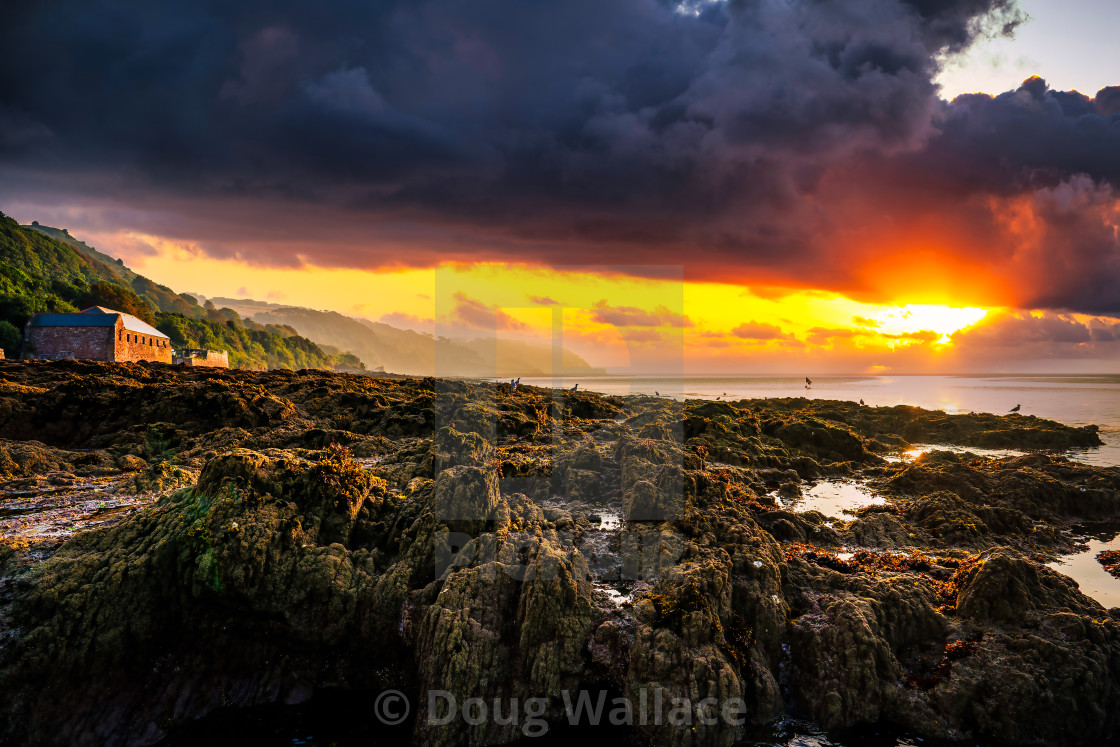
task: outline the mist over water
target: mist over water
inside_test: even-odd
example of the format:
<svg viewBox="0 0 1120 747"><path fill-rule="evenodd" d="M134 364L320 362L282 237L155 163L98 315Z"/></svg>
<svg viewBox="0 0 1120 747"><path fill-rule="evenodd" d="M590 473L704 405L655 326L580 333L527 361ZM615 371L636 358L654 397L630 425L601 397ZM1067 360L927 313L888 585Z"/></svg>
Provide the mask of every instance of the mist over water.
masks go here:
<svg viewBox="0 0 1120 747"><path fill-rule="evenodd" d="M562 379L558 384L568 389L578 383L581 389L616 395L657 393L679 399L721 399L727 401L749 398L784 397L858 401L862 398L868 406L910 405L949 412L987 412L1004 414L1019 403L1022 415L1034 415L1072 425L1098 424L1104 447L1069 453L1070 458L1096 465L1120 465L1120 375L960 375L956 376L906 375L816 376L809 374L813 386L806 388L804 376L689 376L685 377L607 376ZM557 385L553 378L523 378L522 384L549 387Z"/></svg>

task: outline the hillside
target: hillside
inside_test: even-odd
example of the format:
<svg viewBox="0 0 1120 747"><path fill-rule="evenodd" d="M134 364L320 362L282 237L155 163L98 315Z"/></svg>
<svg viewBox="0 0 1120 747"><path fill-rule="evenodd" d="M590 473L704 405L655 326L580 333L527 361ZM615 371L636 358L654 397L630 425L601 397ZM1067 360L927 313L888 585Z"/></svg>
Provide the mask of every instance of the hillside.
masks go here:
<svg viewBox="0 0 1120 747"><path fill-rule="evenodd" d="M212 298L201 305L193 294L177 292L129 269L124 263L71 235L67 229L40 225L20 226L5 216L0 231L0 343L9 356L17 354L23 326L33 313L44 311L72 312L90 305L103 305L134 314L167 333L175 346L228 349L234 368L296 368L311 367L382 370L405 374L480 377L546 376L552 369L552 347L505 339L496 348L492 339L447 339L335 313L244 299ZM591 374L600 372L574 353L564 351L565 374Z"/></svg>
<svg viewBox="0 0 1120 747"><path fill-rule="evenodd" d="M29 226L23 226L24 229L30 229L72 247L95 264L100 266L112 275L110 279L118 284L129 288L159 311L172 312L193 316L197 302L190 296L177 294L169 287L158 284L128 268L119 258L115 258L96 249L71 235L67 229L44 226L35 221Z"/></svg>
<svg viewBox="0 0 1120 747"><path fill-rule="evenodd" d="M120 262L70 236L67 230L38 225L22 226L0 212L0 345L9 357L19 356L23 327L33 314L41 312L71 313L96 304L133 314L168 334L175 347L223 349L229 351L231 366L242 368L361 368L360 362L352 355L324 350L288 326L263 324L243 319L236 311L198 304L192 296L179 294L130 270Z"/></svg>

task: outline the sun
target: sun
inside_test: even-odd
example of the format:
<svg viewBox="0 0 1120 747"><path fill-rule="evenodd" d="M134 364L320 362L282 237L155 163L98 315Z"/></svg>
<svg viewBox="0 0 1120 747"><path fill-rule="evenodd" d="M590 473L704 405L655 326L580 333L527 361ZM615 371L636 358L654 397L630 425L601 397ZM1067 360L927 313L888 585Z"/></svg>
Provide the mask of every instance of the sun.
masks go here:
<svg viewBox="0 0 1120 747"><path fill-rule="evenodd" d="M912 304L888 308L870 317L879 323L877 331L887 334L915 334L923 332L933 332L941 336L933 342L939 345L949 344L953 333L974 325L984 319L988 312L984 309L972 307L953 307L944 305Z"/></svg>

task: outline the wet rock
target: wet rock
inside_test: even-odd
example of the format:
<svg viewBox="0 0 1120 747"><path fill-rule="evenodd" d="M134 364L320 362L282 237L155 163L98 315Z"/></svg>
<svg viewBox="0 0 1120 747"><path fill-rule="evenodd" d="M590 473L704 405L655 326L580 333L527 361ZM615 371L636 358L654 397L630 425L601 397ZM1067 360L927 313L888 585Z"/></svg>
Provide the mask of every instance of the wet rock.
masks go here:
<svg viewBox="0 0 1120 747"><path fill-rule="evenodd" d="M320 687L444 689L458 697L545 697L550 722L564 721L561 691L587 688L640 698L744 700L748 724L794 713L835 727L890 720L923 736L1062 743L1115 740L1120 706L1120 623L1063 577L1038 564L1038 554L1069 546L1078 523L1120 519L1120 470L1092 468L1040 453L1006 460L934 451L908 464L889 464L876 456L911 442L1004 445L1088 443L1096 433L1029 418L960 415L799 399L684 403L423 379L384 379L317 372L190 371L160 366L0 362L0 510L43 514L46 498L89 484L118 498L150 490L110 525L41 547L0 541L0 682L0 742L151 744L169 726L225 706L299 700ZM820 475L862 479L888 500L839 519L784 510L770 492L796 497L803 479ZM429 724L422 714L413 721L415 739L436 745L508 743L523 736L516 725ZM744 733L734 725L693 723L635 726L656 745L734 744ZM598 528L610 511L630 520L618 530ZM92 422L77 423L78 410L95 414Z"/></svg>
<svg viewBox="0 0 1120 747"><path fill-rule="evenodd" d="M497 511L502 502L499 493L496 472L481 467L457 466L442 470L434 482L432 511L437 520L447 524L452 531L476 534L484 530L498 519Z"/></svg>
<svg viewBox="0 0 1120 747"><path fill-rule="evenodd" d="M963 577L957 600L957 612L964 617L990 624L1021 624L1045 611L1058 610L1089 616L1100 616L1105 612L1100 605L1080 592L1075 581L1067 577L1005 548L997 548L982 554L961 572Z"/></svg>
<svg viewBox="0 0 1120 747"><path fill-rule="evenodd" d="M852 431L834 423L813 418L806 418L791 422L767 423L764 432L772 435L791 447L814 457L843 462L853 460L862 461L872 458L862 439Z"/></svg>
<svg viewBox="0 0 1120 747"><path fill-rule="evenodd" d="M427 609L417 635L416 655L422 691L441 690L452 694L459 704L476 697L492 703L495 697L546 697L551 700L555 718L562 689L577 683L583 671L583 643L592 633L594 616L587 563L580 555L567 552L548 537L527 547L489 535L476 541L480 545L464 553L479 562L451 568L440 582L435 601ZM416 738L427 744L442 745L504 743L522 737L517 724L498 725L491 720L474 726L457 717L442 725L433 724L425 702L416 727Z"/></svg>
<svg viewBox="0 0 1120 747"><path fill-rule="evenodd" d="M197 473L182 468L165 460L153 464L147 467L133 478L132 487L135 491L148 493L168 491L193 484L197 478Z"/></svg>

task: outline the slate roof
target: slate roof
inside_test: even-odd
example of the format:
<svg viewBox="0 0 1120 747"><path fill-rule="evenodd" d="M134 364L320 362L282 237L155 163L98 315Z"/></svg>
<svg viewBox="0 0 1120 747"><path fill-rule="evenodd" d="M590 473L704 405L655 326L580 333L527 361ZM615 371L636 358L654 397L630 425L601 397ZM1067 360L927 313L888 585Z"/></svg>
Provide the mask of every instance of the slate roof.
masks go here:
<svg viewBox="0 0 1120 747"><path fill-rule="evenodd" d="M98 306L93 306L75 314L61 313L43 313L34 315L30 321L30 326L49 327L114 327L118 317L123 320L123 329L145 335L169 340L169 337L136 317L132 315Z"/></svg>

